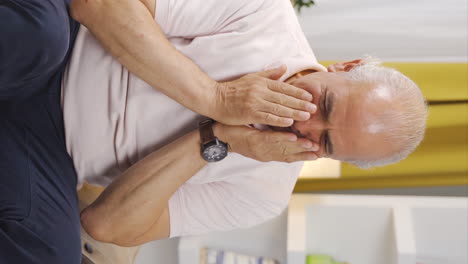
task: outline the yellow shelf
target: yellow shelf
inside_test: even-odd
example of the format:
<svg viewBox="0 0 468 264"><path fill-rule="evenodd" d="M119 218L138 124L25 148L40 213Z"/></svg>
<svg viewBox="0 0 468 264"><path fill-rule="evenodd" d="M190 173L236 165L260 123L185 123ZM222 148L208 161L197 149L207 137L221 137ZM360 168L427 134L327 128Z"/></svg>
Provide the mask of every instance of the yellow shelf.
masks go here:
<svg viewBox="0 0 468 264"><path fill-rule="evenodd" d="M428 127L425 138L419 147L406 159L398 163L383 167L366 170L362 170L354 166L343 163L341 171L341 177L345 178L360 177L377 177L397 175L404 177L415 174L430 174L439 173L442 175L454 173L468 173L468 121L456 117L466 118L466 113L454 112L453 116L448 116L453 105L431 107L431 111L428 122ZM462 106L458 104L460 110L468 111L468 104ZM443 118L444 114L448 117Z"/></svg>
<svg viewBox="0 0 468 264"><path fill-rule="evenodd" d="M417 83L420 87L428 101L441 101L468 100L468 63L412 63L390 62L383 65L397 69ZM320 63L327 66L334 63L334 61L321 61Z"/></svg>
<svg viewBox="0 0 468 264"><path fill-rule="evenodd" d="M300 193L316 191L339 190L362 189L396 188L407 187L419 187L442 186L468 185L468 174L459 173L461 174L453 174L443 175L439 174L433 175L410 175L403 178L401 176L385 177L373 177L330 179L299 179L294 189L294 193Z"/></svg>
<svg viewBox="0 0 468 264"><path fill-rule="evenodd" d="M464 100L468 100L468 64L464 63L385 63L386 66L398 69L400 71L416 82L420 87L428 101L441 101Z"/></svg>

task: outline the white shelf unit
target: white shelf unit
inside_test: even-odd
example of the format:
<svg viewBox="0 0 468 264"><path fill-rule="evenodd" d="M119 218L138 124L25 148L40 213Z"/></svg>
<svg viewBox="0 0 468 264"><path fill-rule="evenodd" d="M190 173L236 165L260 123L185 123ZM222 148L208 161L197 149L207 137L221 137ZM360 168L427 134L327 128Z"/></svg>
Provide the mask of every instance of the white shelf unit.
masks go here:
<svg viewBox="0 0 468 264"><path fill-rule="evenodd" d="M331 255L341 261L346 261L351 264L468 264L468 198L405 197L399 196L361 196L339 195L316 195L298 194L293 196L290 204L288 218L288 264L304 264L307 254L324 254Z"/></svg>
<svg viewBox="0 0 468 264"><path fill-rule="evenodd" d="M226 250L248 255L265 257L277 260L282 264L286 264L286 256L287 240L286 236L287 222L287 211L284 211L281 215L260 225L246 229L241 229L224 232L217 232L198 236L184 237L180 239L178 247L178 264L199 264L200 254L200 250L205 247L217 249Z"/></svg>

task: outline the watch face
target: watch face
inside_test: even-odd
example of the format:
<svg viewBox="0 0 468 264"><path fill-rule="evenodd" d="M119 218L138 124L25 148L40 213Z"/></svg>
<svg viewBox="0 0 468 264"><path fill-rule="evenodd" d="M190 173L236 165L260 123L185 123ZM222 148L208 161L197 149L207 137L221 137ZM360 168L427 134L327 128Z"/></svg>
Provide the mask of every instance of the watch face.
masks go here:
<svg viewBox="0 0 468 264"><path fill-rule="evenodd" d="M212 145L205 148L203 152L203 156L205 159L206 160L210 162L214 162L219 161L223 159L227 156L227 148L224 146L220 144L218 145Z"/></svg>

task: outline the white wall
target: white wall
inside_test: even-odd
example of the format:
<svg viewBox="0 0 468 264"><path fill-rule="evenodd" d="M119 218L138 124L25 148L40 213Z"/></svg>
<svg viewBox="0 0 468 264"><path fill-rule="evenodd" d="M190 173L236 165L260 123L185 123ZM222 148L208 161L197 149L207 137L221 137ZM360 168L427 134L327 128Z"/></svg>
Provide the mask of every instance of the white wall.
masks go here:
<svg viewBox="0 0 468 264"><path fill-rule="evenodd" d="M299 19L305 33L316 55L319 60L337 60L354 59L366 54L377 56L385 60L398 61L466 62L468 58L468 41L467 37L468 25L468 0L462 0L322 0L316 0L316 5L310 8L303 8Z"/></svg>

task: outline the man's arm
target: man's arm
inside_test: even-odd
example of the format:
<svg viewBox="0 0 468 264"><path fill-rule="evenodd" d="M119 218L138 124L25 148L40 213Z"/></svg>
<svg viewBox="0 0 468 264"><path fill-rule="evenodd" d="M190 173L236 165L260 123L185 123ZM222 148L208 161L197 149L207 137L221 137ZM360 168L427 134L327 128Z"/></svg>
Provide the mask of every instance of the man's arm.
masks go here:
<svg viewBox="0 0 468 264"><path fill-rule="evenodd" d="M116 0L109 1L105 0L72 0L70 7L72 16L78 21L87 27L107 50L121 62L124 66L154 87L191 109L197 109L200 114L208 115L210 111L208 102L214 100L216 82L203 73L194 63L177 51L169 42L154 19L154 1Z"/></svg>
<svg viewBox="0 0 468 264"><path fill-rule="evenodd" d="M93 238L99 241L108 242L124 246L131 246L138 245L151 240L169 237L169 219L167 204L170 197L177 189L206 164L200 154L200 137L198 131L193 131L144 158L126 171L107 187L97 200L83 211L81 215L82 226ZM151 234L151 239L146 238Z"/></svg>
<svg viewBox="0 0 468 264"><path fill-rule="evenodd" d="M200 156L200 137L198 131L193 131L151 154L131 167L109 185L96 201L82 212L81 219L83 227L96 240L113 243L124 246L135 246L149 241L169 237L169 220L168 201L175 191L202 168L207 162ZM231 144L232 150L240 154L249 156L258 160L272 160L292 162L302 160L315 159L316 155L312 151L310 141L303 139L297 139L293 133L264 131L240 127L230 127L218 123L214 125L214 134L222 140ZM307 142L308 146L304 146Z"/></svg>
<svg viewBox="0 0 468 264"><path fill-rule="evenodd" d="M254 123L260 123L278 126L290 126L294 120L306 121L317 108L311 104L312 97L308 92L287 84L267 79L268 78L277 79L285 72L284 68L266 72L261 75L253 75L228 83L219 83L213 80L193 62L175 49L167 39L160 27L154 20L153 15L155 2L151 0L72 0L70 7L73 18L86 26L107 50L132 72L152 86L186 107L198 113L212 118L226 124L235 125L244 125Z"/></svg>

